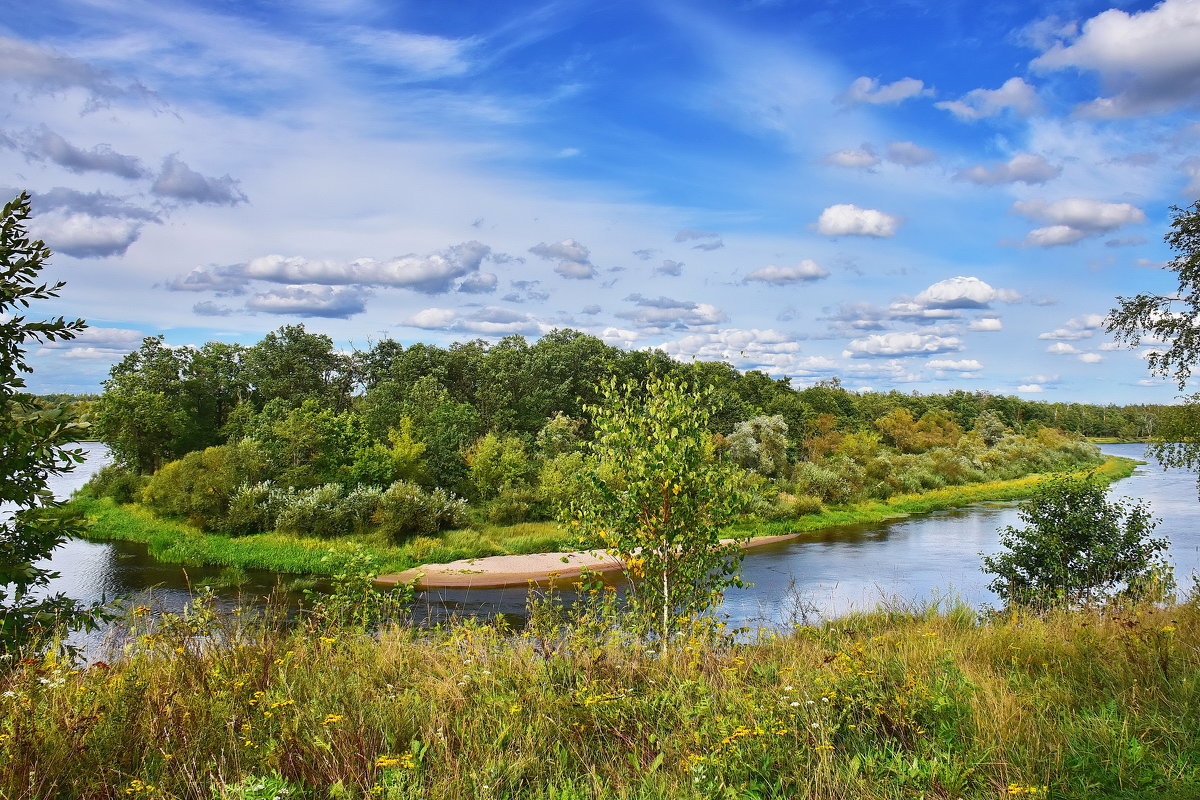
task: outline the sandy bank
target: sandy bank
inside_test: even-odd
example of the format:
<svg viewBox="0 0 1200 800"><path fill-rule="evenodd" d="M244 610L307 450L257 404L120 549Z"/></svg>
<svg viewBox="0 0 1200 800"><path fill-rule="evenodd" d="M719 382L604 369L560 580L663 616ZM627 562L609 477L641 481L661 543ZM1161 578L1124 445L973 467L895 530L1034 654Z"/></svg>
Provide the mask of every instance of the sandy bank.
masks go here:
<svg viewBox="0 0 1200 800"><path fill-rule="evenodd" d="M462 560L441 564L428 564L398 573L379 576L375 582L381 586L393 586L415 581L417 589L454 588L503 588L534 585L539 586L568 583L579 577L584 570L604 573L622 570L622 563L602 550L577 552L559 552L523 555L506 555ZM747 550L795 538L803 533L751 538L740 544L741 549Z"/></svg>

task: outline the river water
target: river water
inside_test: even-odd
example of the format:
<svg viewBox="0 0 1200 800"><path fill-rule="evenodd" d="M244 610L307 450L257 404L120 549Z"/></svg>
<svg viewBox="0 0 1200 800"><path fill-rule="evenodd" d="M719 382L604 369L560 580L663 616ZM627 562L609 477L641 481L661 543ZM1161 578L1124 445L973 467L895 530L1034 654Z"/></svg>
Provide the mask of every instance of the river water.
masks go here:
<svg viewBox="0 0 1200 800"><path fill-rule="evenodd" d="M746 553L741 575L753 587L729 590L721 610L732 626L778 626L805 618L828 617L885 603L907 605L957 598L973 606L995 602L980 567L980 555L998 551L998 530L1006 525L1021 526L1015 504L995 504L914 516L887 523L834 528ZM189 596L189 587L223 578L221 568L186 568L153 560L142 545L72 540L53 554L50 564L62 574L49 589L86 602L122 596L172 609L180 608ZM1194 473L1147 464L1113 487L1114 497L1146 500L1161 522L1155 533L1171 541L1170 555L1182 590L1188 590L1200 568L1200 505ZM435 621L454 614L509 614L520 617L525 609L525 588L487 590L445 590L420 594L416 610L418 619ZM235 586L218 590L226 605L267 594L287 577L264 571L246 571ZM74 473L55 478L53 488L59 496L67 496L108 460L102 444L84 443L89 461ZM1145 460L1145 447L1139 444L1103 445L1103 452Z"/></svg>

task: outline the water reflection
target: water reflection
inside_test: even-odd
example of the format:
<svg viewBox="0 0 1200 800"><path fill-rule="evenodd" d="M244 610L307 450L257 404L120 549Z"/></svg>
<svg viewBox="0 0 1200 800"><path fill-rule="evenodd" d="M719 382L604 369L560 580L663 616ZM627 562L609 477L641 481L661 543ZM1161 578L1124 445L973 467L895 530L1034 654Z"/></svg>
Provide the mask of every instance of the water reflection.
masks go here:
<svg viewBox="0 0 1200 800"><path fill-rule="evenodd" d="M998 551L998 528L1020 524L1015 504L995 504L910 517L889 523L838 527L748 553L741 572L752 588L729 590L720 610L733 626L784 625L802 613L825 617L876 606L881 602L909 604L956 598L973 606L996 601L986 587L987 577L980 572L980 554ZM222 569L164 564L149 557L144 546L125 543L93 543L76 540L55 552L52 564L62 574L50 588L82 601L125 595L176 610L187 601L190 587L228 577ZM1146 465L1114 487L1114 496L1146 499L1162 522L1156 533L1171 540L1170 554L1184 590L1191 586L1189 576L1200 570L1200 513L1194 473ZM442 590L420 593L414 614L420 622L437 622L452 616L507 614L519 620L526 606L525 588L481 590ZM261 598L293 577L251 570L239 575L241 585L218 590L223 603L229 607L246 598ZM61 478L53 487L61 497L83 483L89 474L107 462L108 456L102 445L88 443L88 463L76 473ZM1143 445L1105 445L1105 453L1144 459Z"/></svg>

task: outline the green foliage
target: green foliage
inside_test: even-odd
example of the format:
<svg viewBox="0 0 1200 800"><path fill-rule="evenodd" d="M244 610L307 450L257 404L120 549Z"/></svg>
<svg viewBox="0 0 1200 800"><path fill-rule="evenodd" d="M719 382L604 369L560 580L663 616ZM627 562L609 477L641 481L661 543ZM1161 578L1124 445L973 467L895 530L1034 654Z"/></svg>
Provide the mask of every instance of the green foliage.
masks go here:
<svg viewBox="0 0 1200 800"><path fill-rule="evenodd" d="M217 446L190 453L179 460L167 464L148 480L141 496L142 502L161 514L186 517L190 523L204 530L218 530L222 528L232 498L240 486L261 480L266 468L266 456L262 447L253 440L244 440L235 444Z"/></svg>
<svg viewBox="0 0 1200 800"><path fill-rule="evenodd" d="M372 520L384 536L395 542L416 534L433 534L440 530L463 524L465 520L466 502L438 487L428 492L417 485L398 480L384 491L380 498Z"/></svg>
<svg viewBox="0 0 1200 800"><path fill-rule="evenodd" d="M490 500L506 490L512 490L526 483L532 466L520 439L512 435L498 435L492 431L478 439L466 455L470 478L478 497L484 500Z"/></svg>
<svg viewBox="0 0 1200 800"><path fill-rule="evenodd" d="M347 493L339 484L327 484L322 486L296 492L285 499L275 516L275 529L282 533L329 538L345 536L365 531L379 505L384 489L373 487L357 486Z"/></svg>
<svg viewBox="0 0 1200 800"><path fill-rule="evenodd" d="M1145 504L1108 500L1108 489L1090 477L1082 478L1065 477L1042 484L1031 499L1023 503L1019 514L1026 527L1019 529L1007 525L999 534L1004 551L983 558L984 572L996 576L988 587L1010 605L1047 607L1053 605L1075 606L1118 600L1156 599L1171 588L1170 569L1161 557L1169 545L1165 539L1151 537L1156 523Z"/></svg>
<svg viewBox="0 0 1200 800"><path fill-rule="evenodd" d="M609 551L623 560L630 580L633 610L657 627L664 641L687 620L711 608L724 588L737 582L736 571L742 555L735 542L722 542L719 531L748 505L750 498L740 487L737 467L716 457L708 429L712 388L692 391L669 379L650 377L644 385L611 381L602 389L602 405L588 408L596 432L581 476L580 497L572 506L571 520L585 536L603 542Z"/></svg>
<svg viewBox="0 0 1200 800"><path fill-rule="evenodd" d="M149 478L139 474L135 470L115 461L97 470L80 491L93 498L109 497L119 503L140 502L142 492Z"/></svg>
<svg viewBox="0 0 1200 800"><path fill-rule="evenodd" d="M21 315L31 302L57 298L64 283L38 283L39 274L51 254L42 242L28 238L24 224L29 215L29 194L23 193L4 206L0 226L0 502L8 507L0 526L0 653L11 655L61 625L71 628L94 627L104 617L97 607L87 608L61 594L47 595L43 589L59 574L40 564L70 536L79 533L83 525L76 516L62 513L47 485L47 477L72 471L82 460L82 450L65 447L80 431L72 418L61 408L34 415L24 414L16 394L25 386L22 374L32 371L26 362L26 344L71 340L86 327L82 320L68 321L61 317L35 322Z"/></svg>
<svg viewBox="0 0 1200 800"><path fill-rule="evenodd" d="M727 438L730 458L741 467L767 477L777 477L787 469L788 426L781 415L770 416L760 415L744 422L739 422Z"/></svg>

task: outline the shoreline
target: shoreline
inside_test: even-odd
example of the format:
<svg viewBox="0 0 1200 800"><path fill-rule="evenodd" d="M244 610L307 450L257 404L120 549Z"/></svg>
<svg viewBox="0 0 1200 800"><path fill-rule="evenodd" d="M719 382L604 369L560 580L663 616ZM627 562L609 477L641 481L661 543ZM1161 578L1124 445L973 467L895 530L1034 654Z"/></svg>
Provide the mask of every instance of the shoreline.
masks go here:
<svg viewBox="0 0 1200 800"><path fill-rule="evenodd" d="M551 586L569 582L579 577L584 570L604 574L622 571L623 564L600 549L595 550L517 555L495 555L443 563L425 564L395 573L380 575L374 580L377 586L388 588L411 583L416 590L443 589L490 589ZM960 485L914 495L900 495L886 500L860 503L782 522L759 523L753 526L754 530L791 528L786 532L747 538L739 542L740 550L747 551L798 538L815 531L845 525L884 522L916 514L970 507L979 503L1023 500L1037 484L1058 473L1037 473L1025 477L997 483ZM1141 461L1110 455L1103 463L1092 468L1067 474L1094 473L1109 483L1129 476Z"/></svg>

